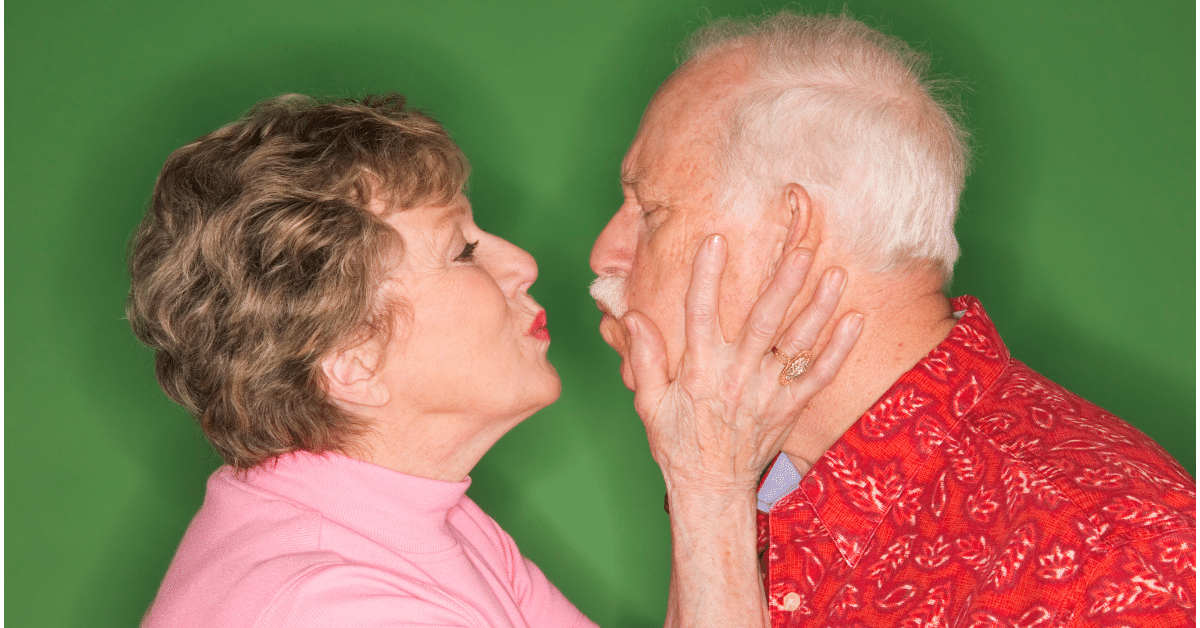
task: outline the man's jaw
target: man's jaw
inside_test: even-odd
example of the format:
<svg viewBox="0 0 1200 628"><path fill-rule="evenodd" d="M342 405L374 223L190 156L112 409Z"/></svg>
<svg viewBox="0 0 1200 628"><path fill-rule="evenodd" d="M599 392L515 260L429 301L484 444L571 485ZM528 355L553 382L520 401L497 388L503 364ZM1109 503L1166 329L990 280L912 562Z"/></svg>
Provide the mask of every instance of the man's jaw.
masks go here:
<svg viewBox="0 0 1200 628"><path fill-rule="evenodd" d="M620 369L621 378L627 388L634 390L634 382L628 356L630 340L625 324L621 319L628 310L625 279L617 276L609 275L599 277L590 284L589 292L596 301L598 309L604 314L599 325L600 332L606 343L610 345L622 358Z"/></svg>
<svg viewBox="0 0 1200 628"><path fill-rule="evenodd" d="M630 340L624 322L620 319L614 318L606 312L599 325L599 331L606 343L616 351L621 358L620 373L623 381L627 388L633 391L633 380L628 357Z"/></svg>

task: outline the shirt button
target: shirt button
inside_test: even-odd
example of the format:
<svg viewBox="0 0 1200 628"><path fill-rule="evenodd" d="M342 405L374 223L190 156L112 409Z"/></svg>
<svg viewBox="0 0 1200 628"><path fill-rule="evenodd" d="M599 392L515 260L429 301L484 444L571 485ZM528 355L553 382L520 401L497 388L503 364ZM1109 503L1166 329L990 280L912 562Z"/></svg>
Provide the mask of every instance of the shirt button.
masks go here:
<svg viewBox="0 0 1200 628"><path fill-rule="evenodd" d="M788 611L794 611L799 608L801 600L800 596L796 592L791 592L783 597L783 610Z"/></svg>

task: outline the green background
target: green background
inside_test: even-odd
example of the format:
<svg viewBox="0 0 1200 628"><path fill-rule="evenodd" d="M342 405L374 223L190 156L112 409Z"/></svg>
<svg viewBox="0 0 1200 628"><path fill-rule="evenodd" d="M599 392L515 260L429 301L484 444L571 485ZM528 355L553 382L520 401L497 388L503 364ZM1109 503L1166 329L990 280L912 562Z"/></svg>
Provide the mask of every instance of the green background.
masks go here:
<svg viewBox="0 0 1200 628"><path fill-rule="evenodd" d="M157 391L149 352L135 344L122 317L126 279L122 250L144 207L157 170L172 149L233 119L257 100L293 90L334 96L398 89L443 121L474 163L471 197L480 224L530 250L542 265L533 293L547 307L554 340L550 355L565 381L562 399L506 436L474 471L472 493L579 607L604 626L659 626L668 582L669 541L660 481L612 354L594 331L599 317L586 293L590 243L619 203L618 163L651 93L672 69L676 44L707 15L754 14L765 6L758 1L454 2L11 2L6 4L5 315L5 615L9 626L133 626L149 602L217 462L188 417ZM1062 384L1113 411L1161 442L1195 473L1195 9L1192 1L850 1L849 9L934 54L937 70L967 81L966 102L979 151L958 228L964 252L952 291L980 296L1016 355Z"/></svg>

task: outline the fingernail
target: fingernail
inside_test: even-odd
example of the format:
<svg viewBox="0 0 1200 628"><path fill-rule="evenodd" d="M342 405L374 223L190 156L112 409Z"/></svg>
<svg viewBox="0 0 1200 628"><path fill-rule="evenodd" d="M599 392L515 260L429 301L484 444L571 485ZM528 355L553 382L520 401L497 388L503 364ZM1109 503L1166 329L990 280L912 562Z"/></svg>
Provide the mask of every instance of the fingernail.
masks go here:
<svg viewBox="0 0 1200 628"><path fill-rule="evenodd" d="M864 318L862 314L854 313L851 317L849 324L850 331L856 334L860 332L863 324Z"/></svg>
<svg viewBox="0 0 1200 628"><path fill-rule="evenodd" d="M846 275L842 269L834 267L830 273L830 285L832 289L839 292L844 288Z"/></svg>
<svg viewBox="0 0 1200 628"><path fill-rule="evenodd" d="M802 268L806 266L811 262L812 256L812 251L805 249L800 249L794 258L793 263L796 268Z"/></svg>
<svg viewBox="0 0 1200 628"><path fill-rule="evenodd" d="M639 329L636 320L630 317L626 317L624 321L629 334L633 337L637 336L639 333Z"/></svg>
<svg viewBox="0 0 1200 628"><path fill-rule="evenodd" d="M723 243L722 241L723 239L721 235L717 234L713 234L709 239L708 244L708 248L710 252L715 253L719 251Z"/></svg>

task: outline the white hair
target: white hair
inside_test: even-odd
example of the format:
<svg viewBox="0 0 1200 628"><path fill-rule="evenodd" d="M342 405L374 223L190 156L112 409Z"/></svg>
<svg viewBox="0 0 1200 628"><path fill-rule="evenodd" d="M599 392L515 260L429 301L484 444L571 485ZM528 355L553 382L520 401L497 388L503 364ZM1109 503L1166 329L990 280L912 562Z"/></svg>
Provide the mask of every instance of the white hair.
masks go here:
<svg viewBox="0 0 1200 628"><path fill-rule="evenodd" d="M626 282L624 278L613 275L599 276L592 282L589 288L590 295L600 303L603 309L616 318L622 318L627 310Z"/></svg>
<svg viewBox="0 0 1200 628"><path fill-rule="evenodd" d="M688 64L733 47L749 51L752 77L749 92L737 99L717 157L727 180L727 195L746 192L737 180L762 194L755 202L767 201L789 182L799 182L824 209L830 231L876 272L886 272L920 260L935 265L948 284L959 249L952 229L969 164L968 133L956 119L961 109L949 96L950 82L928 78L929 56L911 49L902 39L884 34L846 15L802 15L784 11L748 21L725 18L700 29L687 41L685 59Z"/></svg>

